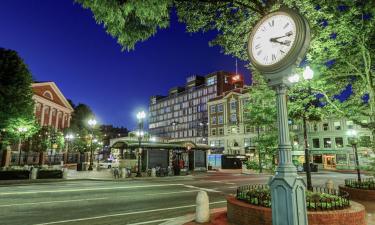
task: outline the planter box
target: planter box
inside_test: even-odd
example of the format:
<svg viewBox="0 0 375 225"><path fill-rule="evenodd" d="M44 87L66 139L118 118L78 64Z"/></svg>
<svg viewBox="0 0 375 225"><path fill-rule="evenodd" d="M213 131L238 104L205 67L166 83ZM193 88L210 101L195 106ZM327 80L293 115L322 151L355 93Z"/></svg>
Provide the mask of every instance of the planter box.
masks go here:
<svg viewBox="0 0 375 225"><path fill-rule="evenodd" d="M37 179L50 179L63 178L63 172L60 170L42 170L38 171L37 175Z"/></svg>
<svg viewBox="0 0 375 225"><path fill-rule="evenodd" d="M339 186L339 189L343 191L345 191L349 193L350 199L354 200L367 201L374 201L375 203L375 190L370 190L362 189L352 188L345 186Z"/></svg>
<svg viewBox="0 0 375 225"><path fill-rule="evenodd" d="M228 222L235 225L272 225L272 212L271 208L262 207L249 204L238 200L233 196L227 196L227 210ZM364 206L360 204L355 202L351 202L351 207L347 209L340 210L322 211L308 211L308 224L311 225L366 225L365 214L365 210Z"/></svg>
<svg viewBox="0 0 375 225"><path fill-rule="evenodd" d="M9 171L0 171L0 180L16 180L29 179L30 171L26 170L11 170Z"/></svg>

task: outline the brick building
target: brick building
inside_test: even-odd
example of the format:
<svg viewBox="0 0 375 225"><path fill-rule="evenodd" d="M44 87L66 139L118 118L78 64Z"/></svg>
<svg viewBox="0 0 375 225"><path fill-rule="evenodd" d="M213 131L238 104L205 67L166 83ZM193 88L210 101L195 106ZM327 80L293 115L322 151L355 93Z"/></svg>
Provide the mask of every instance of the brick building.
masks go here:
<svg viewBox="0 0 375 225"><path fill-rule="evenodd" d="M50 126L59 130L62 130L70 126L70 122L73 109L72 107L59 89L54 82L38 82L32 84L33 95L33 99L35 102L35 116L38 123L42 126Z"/></svg>

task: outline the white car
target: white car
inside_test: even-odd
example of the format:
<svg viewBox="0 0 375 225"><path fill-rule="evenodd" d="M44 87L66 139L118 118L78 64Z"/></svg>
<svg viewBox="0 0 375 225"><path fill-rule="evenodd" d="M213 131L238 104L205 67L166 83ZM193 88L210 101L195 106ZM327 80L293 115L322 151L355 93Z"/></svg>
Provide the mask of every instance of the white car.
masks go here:
<svg viewBox="0 0 375 225"><path fill-rule="evenodd" d="M99 163L99 168L109 168L107 169L113 168L117 168L119 167L119 163L118 160L106 160L104 161Z"/></svg>

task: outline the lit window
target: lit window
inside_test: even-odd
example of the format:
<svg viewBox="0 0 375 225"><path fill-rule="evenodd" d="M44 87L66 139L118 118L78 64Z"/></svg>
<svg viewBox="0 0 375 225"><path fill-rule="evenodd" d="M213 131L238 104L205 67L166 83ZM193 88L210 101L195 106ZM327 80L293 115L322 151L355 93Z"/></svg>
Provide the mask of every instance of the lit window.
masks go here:
<svg viewBox="0 0 375 225"><path fill-rule="evenodd" d="M237 115L235 114L231 114L231 122L233 123L237 122Z"/></svg>
<svg viewBox="0 0 375 225"><path fill-rule="evenodd" d="M210 112L212 113L216 112L216 106L215 105L211 105L210 108Z"/></svg>
<svg viewBox="0 0 375 225"><path fill-rule="evenodd" d="M343 138L341 137L336 137L335 140L336 148L343 148Z"/></svg>
<svg viewBox="0 0 375 225"><path fill-rule="evenodd" d="M324 148L331 148L331 143L332 145L331 141L331 138L324 138L323 140Z"/></svg>
<svg viewBox="0 0 375 225"><path fill-rule="evenodd" d="M214 118L213 116L211 120L212 124L216 124L217 120L216 122L216 116L214 116Z"/></svg>
<svg viewBox="0 0 375 225"><path fill-rule="evenodd" d="M223 104L219 104L217 108L218 113L219 112L223 112Z"/></svg>
<svg viewBox="0 0 375 225"><path fill-rule="evenodd" d="M220 115L218 118L218 122L219 124L223 124L223 115Z"/></svg>
<svg viewBox="0 0 375 225"><path fill-rule="evenodd" d="M341 130L341 125L340 121L335 121L334 124L335 130Z"/></svg>

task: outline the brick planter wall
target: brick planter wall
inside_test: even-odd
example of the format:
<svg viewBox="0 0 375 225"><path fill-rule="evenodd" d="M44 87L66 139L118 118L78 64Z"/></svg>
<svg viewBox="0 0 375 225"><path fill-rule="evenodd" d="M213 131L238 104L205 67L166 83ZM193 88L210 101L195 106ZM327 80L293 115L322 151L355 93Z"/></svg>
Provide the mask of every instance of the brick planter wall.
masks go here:
<svg viewBox="0 0 375 225"><path fill-rule="evenodd" d="M272 213L271 208L260 207L243 202L238 200L232 196L227 196L227 210L228 222L237 225L272 225ZM309 225L366 225L365 214L365 208L360 204L355 202L351 202L351 207L347 209L342 210L324 211L319 211L315 212L311 211L308 212L308 221Z"/></svg>
<svg viewBox="0 0 375 225"><path fill-rule="evenodd" d="M371 201L375 201L375 190L368 190L352 188L344 186L339 186L339 189L348 192L350 195L350 199L354 200Z"/></svg>

